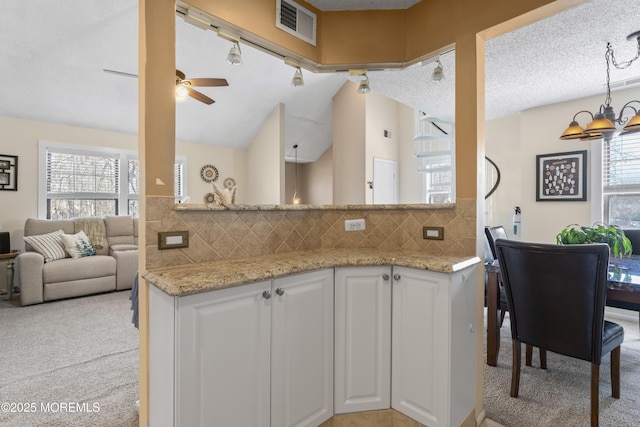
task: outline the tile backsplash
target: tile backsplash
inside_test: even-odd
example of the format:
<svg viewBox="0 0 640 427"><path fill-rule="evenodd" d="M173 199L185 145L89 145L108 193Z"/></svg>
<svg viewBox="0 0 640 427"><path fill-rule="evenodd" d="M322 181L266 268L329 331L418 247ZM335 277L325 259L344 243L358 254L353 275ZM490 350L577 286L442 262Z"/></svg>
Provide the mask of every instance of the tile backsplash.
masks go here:
<svg viewBox="0 0 640 427"><path fill-rule="evenodd" d="M146 248L146 269L156 268L293 251L322 248L366 248L422 250L426 253L460 255L475 255L476 202L472 199L458 199L454 208L419 209L403 207L388 209L371 209L345 208L309 210L174 210L174 198L158 197L147 197ZM178 231L189 230L189 248L158 251L156 234L160 231ZM422 226L444 227L444 240L423 240ZM365 218L365 231L345 232L344 220Z"/></svg>

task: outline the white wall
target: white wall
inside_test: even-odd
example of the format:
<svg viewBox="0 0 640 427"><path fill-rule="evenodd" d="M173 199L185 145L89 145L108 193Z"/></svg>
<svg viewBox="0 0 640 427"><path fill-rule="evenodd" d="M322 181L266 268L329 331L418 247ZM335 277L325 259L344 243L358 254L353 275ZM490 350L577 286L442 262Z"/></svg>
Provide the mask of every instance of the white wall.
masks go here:
<svg viewBox="0 0 640 427"><path fill-rule="evenodd" d="M414 146L414 138L416 134L416 126L415 124L416 114L415 110L403 104L398 103L398 110L398 174L399 187L398 198L398 202L402 204L419 204L423 203L422 189L422 183L424 180L424 174L418 172L418 160L414 155L415 151Z"/></svg>
<svg viewBox="0 0 640 427"><path fill-rule="evenodd" d="M284 104L279 104L265 121L262 128L248 149L247 166L248 184L247 188L248 198L251 204L278 204L285 203L285 179L284 144Z"/></svg>
<svg viewBox="0 0 640 427"><path fill-rule="evenodd" d="M597 195L600 177L599 171L594 171L590 164L592 155L592 145L597 150L601 150L601 142L569 141L559 140L559 136L568 126L574 115L581 110L596 111L605 98L601 95L524 111L517 115L487 122L486 133L486 154L497 163L502 173L502 179L499 189L487 202L486 223L492 225L505 225L511 234L513 208L519 205L522 209L522 240L538 242L554 243L556 234L567 225L575 223L589 225L601 219L598 217L600 200ZM587 202L536 202L536 155L584 150L588 150L588 186ZM640 87L621 91L616 91L612 95L614 109L619 109L629 100L640 99ZM577 120L585 127L588 116L582 113Z"/></svg>
<svg viewBox="0 0 640 427"><path fill-rule="evenodd" d="M316 205L329 205L333 204L333 183L332 179L333 169L333 149L331 145L316 162L301 164L300 173L302 184L302 203Z"/></svg>

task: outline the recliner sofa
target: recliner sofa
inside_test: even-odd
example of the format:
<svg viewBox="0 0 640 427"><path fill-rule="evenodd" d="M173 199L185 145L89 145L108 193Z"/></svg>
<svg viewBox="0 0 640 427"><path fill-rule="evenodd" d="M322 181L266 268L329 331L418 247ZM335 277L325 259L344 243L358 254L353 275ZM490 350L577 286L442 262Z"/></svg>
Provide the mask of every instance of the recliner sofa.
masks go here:
<svg viewBox="0 0 640 427"><path fill-rule="evenodd" d="M95 219L98 223L96 240L103 243L94 247L96 254L79 258L68 257L45 262L45 257L25 241L25 251L18 256L17 261L20 283L20 301L22 306L40 303L53 300L131 288L138 268L138 220L129 216L111 216L100 219ZM61 230L68 235L78 233L87 222L87 218L79 218L63 220L48 220L31 218L26 221L24 229L24 236L37 236Z"/></svg>

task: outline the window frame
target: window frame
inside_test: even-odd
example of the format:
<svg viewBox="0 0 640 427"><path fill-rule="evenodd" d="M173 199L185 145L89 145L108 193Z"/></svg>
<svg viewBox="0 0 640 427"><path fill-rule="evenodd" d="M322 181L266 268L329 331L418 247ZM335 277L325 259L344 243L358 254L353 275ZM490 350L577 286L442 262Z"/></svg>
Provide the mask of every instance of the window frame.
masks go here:
<svg viewBox="0 0 640 427"><path fill-rule="evenodd" d="M139 194L129 194L128 169L128 162L131 160L138 160L138 152L133 150L116 149L111 147L97 146L92 146L45 141L38 141L38 201L37 206L38 218L47 218L48 214L47 203L48 199L47 184L47 151L49 150L63 153L107 157L115 157L119 158L119 191L116 196L117 200L118 211L117 215L124 216L128 216L129 204L129 200L139 200ZM187 156L176 156L174 171L179 164L180 166L182 175L180 181L182 191L181 196L187 193L187 182L186 178L187 162ZM75 193L85 195L93 195L96 193Z"/></svg>

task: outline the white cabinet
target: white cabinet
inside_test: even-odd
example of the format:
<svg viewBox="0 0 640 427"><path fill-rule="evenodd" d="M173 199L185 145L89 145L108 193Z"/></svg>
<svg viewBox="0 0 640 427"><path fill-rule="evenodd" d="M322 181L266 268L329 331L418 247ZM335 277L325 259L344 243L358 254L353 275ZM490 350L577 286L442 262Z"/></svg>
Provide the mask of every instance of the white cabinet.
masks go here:
<svg viewBox="0 0 640 427"><path fill-rule="evenodd" d="M235 426L239 427L298 426L315 426L333 416L333 270L329 269L182 297L170 297L154 287L150 288L150 426Z"/></svg>
<svg viewBox="0 0 640 427"><path fill-rule="evenodd" d="M390 408L391 384L391 267L371 267L335 268L335 270L335 404L335 413L339 414Z"/></svg>
<svg viewBox="0 0 640 427"><path fill-rule="evenodd" d="M272 312L272 344L271 397L272 403L271 426L316 426L333 416L333 339L334 328L333 299L333 269L295 275L275 279Z"/></svg>
<svg viewBox="0 0 640 427"><path fill-rule="evenodd" d="M176 397L176 417L178 426L241 426L270 427L270 353L271 343L270 312L273 302L263 297L263 292L271 292L271 282L264 282L178 298L176 346L177 350Z"/></svg>
<svg viewBox="0 0 640 427"><path fill-rule="evenodd" d="M430 427L459 426L474 408L475 378L475 284L473 268L449 274L398 267L393 268L392 371L392 407L415 420Z"/></svg>

